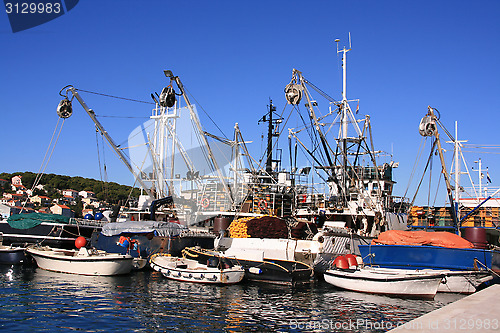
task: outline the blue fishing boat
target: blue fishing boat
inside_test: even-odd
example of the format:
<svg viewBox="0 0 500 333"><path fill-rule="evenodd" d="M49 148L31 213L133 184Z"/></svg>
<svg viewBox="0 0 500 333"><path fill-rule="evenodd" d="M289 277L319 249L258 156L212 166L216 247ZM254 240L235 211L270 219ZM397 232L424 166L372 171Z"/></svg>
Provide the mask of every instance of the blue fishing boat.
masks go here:
<svg viewBox="0 0 500 333"><path fill-rule="evenodd" d="M497 234L494 238L498 240L498 229L493 225L489 229L481 226L471 227L465 224L466 220L497 192L483 201L475 208L471 210L464 216L460 217L460 206L454 203L460 202L460 192L459 177L460 171L458 165L460 142L457 138L450 138L455 146L455 165L455 183L453 188L450 182L450 177L445 166L443 150L441 146L437 125L442 126L433 108L429 107L427 115L422 119L419 129L421 135L431 137L434 143L431 150L431 157L435 152L440 156L441 165L450 204L448 208L452 223L447 224L447 229L455 233L436 231L445 229L441 226L435 226L435 216L431 216L432 225L426 226L425 231L391 231L383 233L369 245L359 245L358 248L366 264L387 268L447 270L456 271L484 271L489 272L498 277L500 272L500 251L497 243L490 243L487 232ZM464 238L459 236L464 234Z"/></svg>
<svg viewBox="0 0 500 333"><path fill-rule="evenodd" d="M497 273L500 273L500 251L496 250L469 248L447 248L438 246L406 245L381 245L359 245L358 247L362 256L367 264L389 268L410 269L428 269L465 270L490 269Z"/></svg>

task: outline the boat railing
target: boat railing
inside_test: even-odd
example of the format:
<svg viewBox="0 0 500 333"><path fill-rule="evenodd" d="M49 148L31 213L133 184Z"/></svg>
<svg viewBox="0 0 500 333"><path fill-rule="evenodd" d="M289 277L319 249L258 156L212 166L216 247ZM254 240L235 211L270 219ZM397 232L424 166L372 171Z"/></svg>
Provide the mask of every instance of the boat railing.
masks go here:
<svg viewBox="0 0 500 333"><path fill-rule="evenodd" d="M450 214L449 207L427 207L415 206L411 208L408 219L410 225L417 227L453 227L454 225L453 220ZM461 227L472 227L495 228L500 227L500 208L496 207L484 207L473 214L461 223ZM459 219L463 217L473 209L473 207L461 207Z"/></svg>
<svg viewBox="0 0 500 333"><path fill-rule="evenodd" d="M101 227L105 224L109 222L106 221L94 220L79 218L70 218L69 223L67 224L77 225L81 225L97 227Z"/></svg>

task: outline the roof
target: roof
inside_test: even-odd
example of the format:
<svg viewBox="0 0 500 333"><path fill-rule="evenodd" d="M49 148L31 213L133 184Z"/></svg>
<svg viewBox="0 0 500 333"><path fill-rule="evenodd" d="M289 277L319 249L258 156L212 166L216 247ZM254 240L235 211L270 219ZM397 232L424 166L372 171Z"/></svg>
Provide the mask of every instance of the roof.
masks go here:
<svg viewBox="0 0 500 333"><path fill-rule="evenodd" d="M64 209L70 209L68 206L64 205L56 205Z"/></svg>

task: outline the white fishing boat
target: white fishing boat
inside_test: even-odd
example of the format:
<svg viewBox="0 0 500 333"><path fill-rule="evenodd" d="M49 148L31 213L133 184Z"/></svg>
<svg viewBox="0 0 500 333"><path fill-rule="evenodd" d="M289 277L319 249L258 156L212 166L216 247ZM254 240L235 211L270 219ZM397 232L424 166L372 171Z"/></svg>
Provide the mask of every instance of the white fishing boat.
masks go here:
<svg viewBox="0 0 500 333"><path fill-rule="evenodd" d="M380 269L372 267L358 267L354 269L333 269L327 270L324 274L325 281L339 288L360 292L393 296L417 298L426 298L433 299L445 275L438 273L423 272L413 271Z"/></svg>
<svg viewBox="0 0 500 333"><path fill-rule="evenodd" d="M470 294L475 292L477 287L483 283L492 280L493 278L492 274L485 270L478 270L474 271L470 270L455 271L451 270L423 269L410 270L406 269L381 268L376 267L377 271L382 272L386 272L393 273L391 272L410 274L432 274L430 275L440 274L444 276L440 284L437 292Z"/></svg>
<svg viewBox="0 0 500 333"><path fill-rule="evenodd" d="M174 257L162 254L156 254L151 257L150 264L153 269L161 273L167 278L178 281L211 284L234 284L240 282L243 278L245 274L245 270L240 266L233 266L229 261L222 257L210 258L214 260L208 260L207 265L204 265L195 260L184 258Z"/></svg>
<svg viewBox="0 0 500 333"><path fill-rule="evenodd" d="M32 256L40 268L51 271L74 274L106 276L115 275L126 274L131 271L133 264L133 257L129 255L116 254L94 249L89 249L82 247L78 250L69 250L53 248L47 246L43 247L34 246L26 248L26 252Z"/></svg>

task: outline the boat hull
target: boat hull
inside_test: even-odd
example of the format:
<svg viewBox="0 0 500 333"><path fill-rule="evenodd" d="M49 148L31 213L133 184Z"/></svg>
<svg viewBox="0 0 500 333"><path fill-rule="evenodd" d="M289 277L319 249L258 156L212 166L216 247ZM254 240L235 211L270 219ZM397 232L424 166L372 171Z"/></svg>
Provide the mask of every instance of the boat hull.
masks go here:
<svg viewBox="0 0 500 333"><path fill-rule="evenodd" d="M479 271L463 271L441 270L434 270L430 269L420 270L411 270L388 268L383 268L377 267L377 271L384 271L391 272L398 271L407 274L439 274L443 275L443 279L439 285L438 292L449 293L453 293L470 294L476 291L477 287L483 283L492 279L493 279L492 274L485 270Z"/></svg>
<svg viewBox="0 0 500 333"><path fill-rule="evenodd" d="M443 276L438 274L407 274L403 272L396 272L379 271L371 269L351 270L327 270L324 274L325 281L339 288L359 292L392 296L415 298L422 298L433 299L437 292Z"/></svg>
<svg viewBox="0 0 500 333"><path fill-rule="evenodd" d="M0 245L0 264L19 264L24 263L26 259L25 254L25 248L19 247L12 247L8 246Z"/></svg>
<svg viewBox="0 0 500 333"><path fill-rule="evenodd" d="M123 234L112 236L106 236L99 232L93 232L91 239L91 246L104 251L111 253L129 254L134 257L147 258L156 253L167 253L173 256L180 256L184 248L189 247L199 246L203 248L213 248L214 244L214 238L202 237L178 237L169 237L140 234ZM137 243L137 250L127 248L119 245L120 236L127 236Z"/></svg>
<svg viewBox="0 0 500 333"><path fill-rule="evenodd" d="M458 271L475 270L485 268L483 265L499 274L500 272L500 251L470 248L449 248L434 246L392 245L358 245L359 250L364 261L368 264L388 268L411 269L420 269L453 270Z"/></svg>
<svg viewBox="0 0 500 333"><path fill-rule="evenodd" d="M191 268L187 267L183 268L178 263L184 263L188 260L175 257L159 256L155 256L150 259L150 264L153 269L161 273L165 277L169 279L183 282L187 282L207 284L219 284L223 285L239 283L244 278L245 272L241 266L235 266L228 268L220 269L216 267L208 267L193 260L191 261L196 262L196 267Z"/></svg>
<svg viewBox="0 0 500 333"><path fill-rule="evenodd" d="M253 281L287 285L293 285L306 283L311 281L313 275L313 271L312 267L304 263L296 261L291 261L272 259L254 260L247 258L241 257L225 256L233 265L241 265L245 270L245 279ZM218 256L217 252L202 249L192 248L185 248L185 255L196 260L201 263L205 263L212 258Z"/></svg>
<svg viewBox="0 0 500 333"><path fill-rule="evenodd" d="M115 275L126 274L131 271L133 262L133 257L127 255L111 254L99 255L77 256L77 251L47 248L29 248L25 251L32 256L40 268L51 271L64 273L84 275L106 276Z"/></svg>

